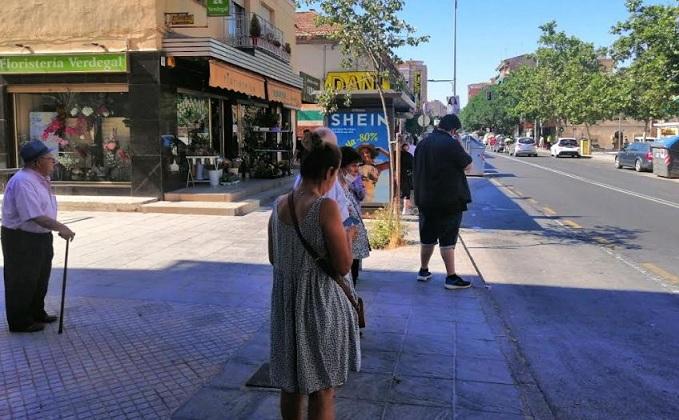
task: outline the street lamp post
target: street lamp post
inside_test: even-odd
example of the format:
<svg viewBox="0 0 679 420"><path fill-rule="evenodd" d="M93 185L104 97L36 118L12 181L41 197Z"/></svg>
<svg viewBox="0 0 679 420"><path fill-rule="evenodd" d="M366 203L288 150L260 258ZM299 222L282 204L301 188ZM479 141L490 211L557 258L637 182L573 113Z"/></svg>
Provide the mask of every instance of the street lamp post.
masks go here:
<svg viewBox="0 0 679 420"><path fill-rule="evenodd" d="M456 43L457 21L457 0L454 0L454 22L453 41L454 45L453 54L453 96L457 97L456 84Z"/></svg>

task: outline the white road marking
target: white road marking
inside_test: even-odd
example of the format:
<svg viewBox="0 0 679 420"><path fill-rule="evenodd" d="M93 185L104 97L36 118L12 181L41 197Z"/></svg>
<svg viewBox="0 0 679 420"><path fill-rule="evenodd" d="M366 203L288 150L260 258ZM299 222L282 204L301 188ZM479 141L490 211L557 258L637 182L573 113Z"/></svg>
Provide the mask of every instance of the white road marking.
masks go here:
<svg viewBox="0 0 679 420"><path fill-rule="evenodd" d="M677 209L679 209L679 203L673 202L639 193L592 180L582 177L533 163L510 157L499 155L495 155L497 156L520 163L567 177L592 185L618 192L635 197Z"/></svg>

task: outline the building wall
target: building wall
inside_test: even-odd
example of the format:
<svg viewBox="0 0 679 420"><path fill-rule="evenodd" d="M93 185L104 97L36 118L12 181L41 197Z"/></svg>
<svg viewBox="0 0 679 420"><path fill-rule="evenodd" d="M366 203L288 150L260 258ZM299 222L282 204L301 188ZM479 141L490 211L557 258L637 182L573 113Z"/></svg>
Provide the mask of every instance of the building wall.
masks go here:
<svg viewBox="0 0 679 420"><path fill-rule="evenodd" d="M301 66L300 70L324 82L327 72L340 71L365 70L368 66L355 65L353 68L344 68L342 65L342 57L339 47L335 46L330 43L301 43L296 45L297 57Z"/></svg>
<svg viewBox="0 0 679 420"><path fill-rule="evenodd" d="M114 4L104 1L57 0L2 0L2 25L0 25L0 54L23 54L29 51L14 44L28 45L35 53L76 51L83 52L102 52L101 48L90 44L94 42L102 44L112 51L135 50L139 51L160 49L163 35L161 31L163 19L161 6L166 0L116 0Z"/></svg>
<svg viewBox="0 0 679 420"><path fill-rule="evenodd" d="M635 137L643 137L645 122L630 120L622 120L621 124L618 120L611 120L609 121L601 121L594 125L590 126L589 131L592 144L597 144L600 148L610 150L614 149L614 135L620 128L623 132L623 136L632 142ZM563 137L587 138L587 128L583 125L572 125L564 128L564 131L558 136ZM651 136L650 132L647 136Z"/></svg>

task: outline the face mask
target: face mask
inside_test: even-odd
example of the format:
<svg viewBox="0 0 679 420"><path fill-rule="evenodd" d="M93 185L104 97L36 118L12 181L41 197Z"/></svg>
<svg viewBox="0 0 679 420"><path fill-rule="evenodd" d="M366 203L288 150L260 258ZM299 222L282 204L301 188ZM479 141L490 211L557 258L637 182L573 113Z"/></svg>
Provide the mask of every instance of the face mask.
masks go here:
<svg viewBox="0 0 679 420"><path fill-rule="evenodd" d="M352 174L346 174L345 176L345 180L349 183L353 183L357 178L357 176Z"/></svg>

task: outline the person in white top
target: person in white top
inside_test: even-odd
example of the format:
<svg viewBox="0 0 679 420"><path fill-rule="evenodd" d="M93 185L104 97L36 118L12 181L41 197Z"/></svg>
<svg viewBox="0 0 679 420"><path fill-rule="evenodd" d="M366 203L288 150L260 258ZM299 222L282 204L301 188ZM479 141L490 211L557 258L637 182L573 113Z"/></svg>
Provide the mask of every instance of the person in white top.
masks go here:
<svg viewBox="0 0 679 420"><path fill-rule="evenodd" d="M63 239L72 240L76 233L57 220L57 206L56 199L52 193L49 177L54 170L55 160L50 154L52 150L39 140L34 140L22 146L20 153L25 166L8 181L2 205L2 232L1 239L4 262L5 307L10 332L36 332L44 329L44 324L56 321L58 317L45 313L44 300L47 292L53 254L52 235L51 231L56 231Z"/></svg>
<svg viewBox="0 0 679 420"><path fill-rule="evenodd" d="M333 199L339 205L341 218L343 222L346 222L349 217L349 204L346 198L340 183L337 179L333 186L325 195L325 197ZM323 141L337 145L337 137L333 131L325 127L317 128L312 134L320 137ZM301 181L301 177L298 175L294 184L294 188L298 187Z"/></svg>

